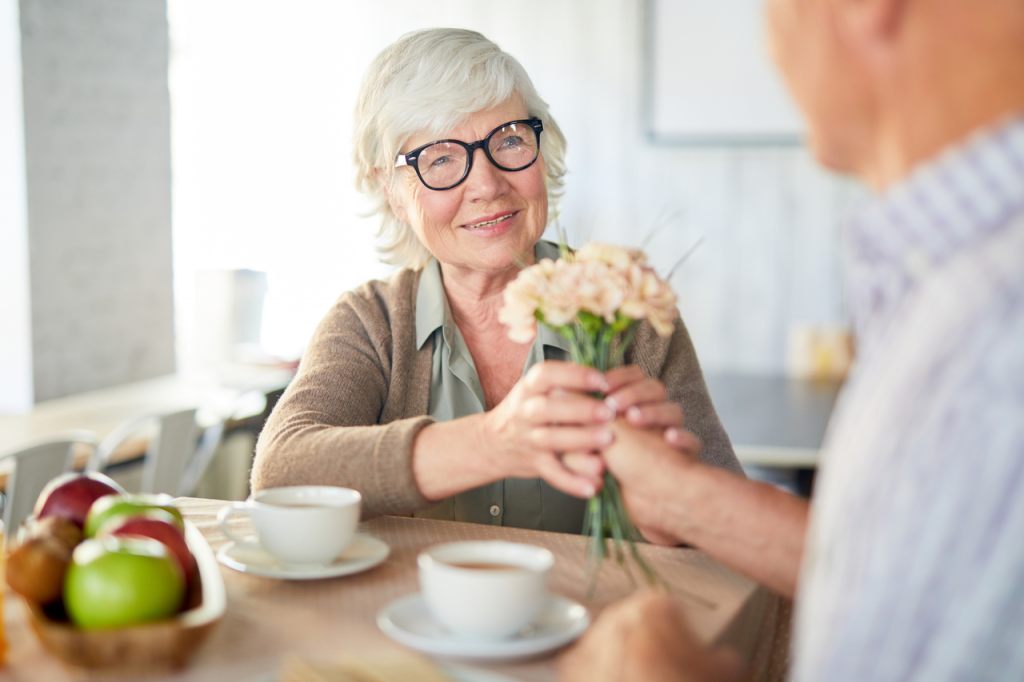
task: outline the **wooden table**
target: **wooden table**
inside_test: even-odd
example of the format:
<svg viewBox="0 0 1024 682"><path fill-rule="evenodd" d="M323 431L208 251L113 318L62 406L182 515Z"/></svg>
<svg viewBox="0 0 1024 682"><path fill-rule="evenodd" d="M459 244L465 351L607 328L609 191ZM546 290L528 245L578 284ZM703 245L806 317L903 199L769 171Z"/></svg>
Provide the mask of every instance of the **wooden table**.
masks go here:
<svg viewBox="0 0 1024 682"><path fill-rule="evenodd" d="M551 590L585 603L594 615L611 602L629 594L631 589L623 574L610 565L601 574L593 601L585 600L587 580L583 537L573 535L401 517L383 517L364 523L363 529L388 543L392 552L385 563L362 574L319 581L283 581L245 575L221 566L228 595L228 613L185 670L159 679L178 680L274 680L286 654L327 662L343 655L386 654L406 650L383 635L375 626L375 616L388 602L418 590L415 558L422 549L435 543L471 539L501 539L542 545L555 553L557 561L550 578ZM703 641L731 644L750 660L764 644L763 631L778 603L774 597L696 550L642 546L641 551L670 586ZM68 671L42 650L27 627L22 607L8 592L5 607L11 661L0 677L13 680L55 680L84 679L81 674ZM215 551L227 542L216 523L216 513L226 502L185 497L179 501L186 518L198 526ZM526 661L467 665L521 680L554 680L556 653Z"/></svg>

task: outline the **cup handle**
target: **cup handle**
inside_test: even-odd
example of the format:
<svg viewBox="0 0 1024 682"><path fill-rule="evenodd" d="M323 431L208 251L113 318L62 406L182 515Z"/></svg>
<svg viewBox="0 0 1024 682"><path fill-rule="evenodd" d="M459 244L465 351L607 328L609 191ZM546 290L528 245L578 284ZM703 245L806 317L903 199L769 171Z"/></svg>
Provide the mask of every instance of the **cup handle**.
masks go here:
<svg viewBox="0 0 1024 682"><path fill-rule="evenodd" d="M236 501L222 508L218 513L217 519L219 527L226 537L233 542L236 546L249 549L262 549L259 543L243 538L231 530L229 522L232 517L240 513L246 513L247 509L246 502Z"/></svg>

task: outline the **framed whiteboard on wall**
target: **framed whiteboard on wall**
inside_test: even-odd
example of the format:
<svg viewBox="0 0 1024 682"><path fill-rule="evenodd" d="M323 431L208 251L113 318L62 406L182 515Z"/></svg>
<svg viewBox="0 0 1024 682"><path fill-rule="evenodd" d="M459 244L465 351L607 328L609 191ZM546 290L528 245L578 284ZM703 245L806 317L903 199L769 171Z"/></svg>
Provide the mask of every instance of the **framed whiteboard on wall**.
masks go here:
<svg viewBox="0 0 1024 682"><path fill-rule="evenodd" d="M803 124L771 60L765 40L762 0L645 0L644 73L644 121L648 137L656 143L709 146L720 145L797 145L803 140Z"/></svg>

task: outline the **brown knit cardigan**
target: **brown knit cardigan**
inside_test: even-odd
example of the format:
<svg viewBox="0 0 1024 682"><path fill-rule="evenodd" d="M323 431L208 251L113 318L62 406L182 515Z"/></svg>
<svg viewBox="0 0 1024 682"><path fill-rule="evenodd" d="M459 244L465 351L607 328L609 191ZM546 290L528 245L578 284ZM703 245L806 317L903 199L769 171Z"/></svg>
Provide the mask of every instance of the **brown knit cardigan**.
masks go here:
<svg viewBox="0 0 1024 682"><path fill-rule="evenodd" d="M272 412L259 438L251 478L252 490L281 485L328 484L360 489L364 498L364 516L410 513L434 503L422 496L415 483L411 463L413 442L420 430L433 422L428 413L433 344L415 348L415 303L420 271L404 269L386 281L373 281L341 296L318 327L302 359L297 374ZM648 324L641 325L626 362L638 364L648 376L657 377L664 383L671 399L684 407L686 427L703 441L702 460L738 472L742 471L713 407L688 333L680 320L671 338L659 338Z"/></svg>

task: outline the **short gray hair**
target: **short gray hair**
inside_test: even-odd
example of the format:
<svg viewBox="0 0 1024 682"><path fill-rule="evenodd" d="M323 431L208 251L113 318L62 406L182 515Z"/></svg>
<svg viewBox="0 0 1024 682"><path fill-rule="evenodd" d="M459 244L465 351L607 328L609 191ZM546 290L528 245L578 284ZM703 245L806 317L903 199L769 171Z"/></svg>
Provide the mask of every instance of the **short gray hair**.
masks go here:
<svg viewBox="0 0 1024 682"><path fill-rule="evenodd" d="M435 132L439 137L472 114L503 103L515 95L522 97L530 116L540 118L545 126L540 147L545 161L549 222L555 219L563 186L566 142L545 101L541 99L526 72L518 61L480 33L463 29L438 28L409 32L380 53L369 66L360 89L355 111L354 154L357 188L375 201L373 212L380 216L378 252L384 262L415 268L422 267L431 257L411 228L396 216L388 203L387 188L395 177L394 160L409 136L420 131Z"/></svg>

